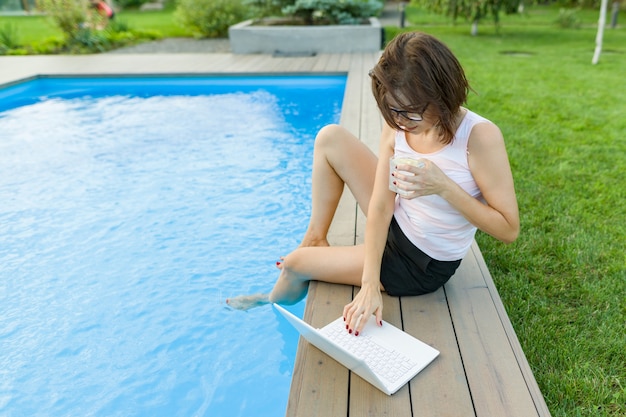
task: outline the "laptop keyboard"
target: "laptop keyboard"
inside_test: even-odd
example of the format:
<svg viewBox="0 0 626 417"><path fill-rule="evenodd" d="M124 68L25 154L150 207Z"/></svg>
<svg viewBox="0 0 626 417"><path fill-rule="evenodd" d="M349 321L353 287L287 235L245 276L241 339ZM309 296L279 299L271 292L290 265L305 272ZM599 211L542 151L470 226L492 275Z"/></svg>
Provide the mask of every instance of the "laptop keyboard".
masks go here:
<svg viewBox="0 0 626 417"><path fill-rule="evenodd" d="M358 358L364 360L366 363L375 373L393 383L399 378L416 365L416 363L400 353L394 350L382 346L369 336L365 335L354 336L350 334L340 325L325 328L324 332L329 338L337 343L353 354Z"/></svg>

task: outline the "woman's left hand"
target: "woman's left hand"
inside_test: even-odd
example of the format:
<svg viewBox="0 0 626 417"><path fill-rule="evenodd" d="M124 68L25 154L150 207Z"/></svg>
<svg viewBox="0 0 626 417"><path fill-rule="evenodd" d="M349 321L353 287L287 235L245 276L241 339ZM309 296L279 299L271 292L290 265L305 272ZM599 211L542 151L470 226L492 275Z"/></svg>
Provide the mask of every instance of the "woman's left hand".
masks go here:
<svg viewBox="0 0 626 417"><path fill-rule="evenodd" d="M395 183L396 187L400 190L399 194L401 198L410 199L428 195L441 194L445 187L449 179L438 166L428 159L419 159L417 165L403 164L398 164L394 173Z"/></svg>

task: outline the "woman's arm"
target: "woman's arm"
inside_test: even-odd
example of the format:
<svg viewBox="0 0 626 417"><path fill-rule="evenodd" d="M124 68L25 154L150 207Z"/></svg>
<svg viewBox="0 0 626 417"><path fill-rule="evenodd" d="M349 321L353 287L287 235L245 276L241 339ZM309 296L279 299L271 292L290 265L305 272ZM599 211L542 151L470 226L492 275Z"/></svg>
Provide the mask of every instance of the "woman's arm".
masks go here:
<svg viewBox="0 0 626 417"><path fill-rule="evenodd" d="M389 190L389 158L394 154L395 131L385 124L381 136L374 188L368 208L365 235L365 255L361 289L353 301L344 307L343 316L350 332L354 331L357 336L367 321L363 320L357 325L359 317L368 318L372 313L376 313L376 320L379 325L382 319L382 302L380 278L381 261L385 246L389 227L394 209L395 193Z"/></svg>
<svg viewBox="0 0 626 417"><path fill-rule="evenodd" d="M468 158L470 170L482 194L486 204L472 198L455 184L448 187L440 195L463 214L465 218L481 230L506 243L510 243L517 239L520 228L519 215L512 174L502 134L496 125L489 123L482 123L476 125L472 130L468 144Z"/></svg>
<svg viewBox="0 0 626 417"><path fill-rule="evenodd" d="M425 165L422 169L403 165L400 169L412 172L415 176L400 175L398 179L409 185L404 188L415 192L404 198L415 198L426 195L438 194L459 211L468 221L481 230L506 243L511 243L518 237L520 226L518 208L512 175L502 135L498 127L490 123L479 123L473 127L468 143L468 160L470 170L483 196L485 203L474 198L447 176L431 161L424 159Z"/></svg>

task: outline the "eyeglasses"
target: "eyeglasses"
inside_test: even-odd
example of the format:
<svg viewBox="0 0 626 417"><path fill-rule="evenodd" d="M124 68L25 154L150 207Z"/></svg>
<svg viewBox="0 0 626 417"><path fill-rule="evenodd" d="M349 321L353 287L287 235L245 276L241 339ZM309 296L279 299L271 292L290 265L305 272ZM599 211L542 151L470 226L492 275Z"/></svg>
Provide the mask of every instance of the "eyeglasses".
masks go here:
<svg viewBox="0 0 626 417"><path fill-rule="evenodd" d="M389 106L389 110L393 112L398 116L412 122L419 122L423 121L423 115L428 107L428 103L421 112L417 113L404 110L400 110ZM370 69L368 73L369 77L374 77L374 69ZM376 79L377 82L380 83L380 81Z"/></svg>
<svg viewBox="0 0 626 417"><path fill-rule="evenodd" d="M419 122L423 120L423 116L421 115L425 112L427 105L422 112L422 114L406 111L401 110L390 107L389 110L395 113L396 115L413 122Z"/></svg>

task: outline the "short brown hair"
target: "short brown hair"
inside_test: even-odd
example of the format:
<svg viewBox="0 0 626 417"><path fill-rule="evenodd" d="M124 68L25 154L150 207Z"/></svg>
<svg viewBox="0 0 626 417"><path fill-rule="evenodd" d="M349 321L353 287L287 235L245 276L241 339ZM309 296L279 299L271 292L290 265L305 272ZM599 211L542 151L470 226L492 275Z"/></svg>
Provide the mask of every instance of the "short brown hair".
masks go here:
<svg viewBox="0 0 626 417"><path fill-rule="evenodd" d="M441 129L441 142L448 144L453 140L455 132L455 118L460 108L466 101L470 88L463 69L457 59L446 45L432 36L421 32L407 32L398 35L388 44L377 64L370 72L373 93L383 117L389 125L397 129L403 129L396 123L386 96L391 96L397 103L403 105L403 110L419 113L426 108L434 112L439 119L439 125ZM410 103L402 103L397 96L399 92Z"/></svg>

